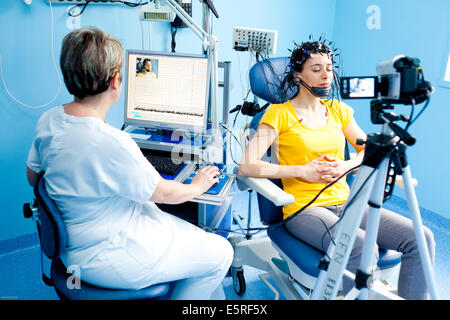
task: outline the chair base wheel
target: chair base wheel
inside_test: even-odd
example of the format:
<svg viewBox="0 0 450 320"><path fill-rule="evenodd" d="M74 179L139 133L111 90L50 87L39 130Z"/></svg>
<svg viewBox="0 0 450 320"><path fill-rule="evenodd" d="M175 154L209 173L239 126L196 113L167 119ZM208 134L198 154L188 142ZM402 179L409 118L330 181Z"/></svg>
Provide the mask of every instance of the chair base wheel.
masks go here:
<svg viewBox="0 0 450 320"><path fill-rule="evenodd" d="M246 285L245 281L244 274L242 267L238 269L233 267L231 267L231 273L233 280L233 287L235 291L238 296L242 296L245 293L246 289Z"/></svg>

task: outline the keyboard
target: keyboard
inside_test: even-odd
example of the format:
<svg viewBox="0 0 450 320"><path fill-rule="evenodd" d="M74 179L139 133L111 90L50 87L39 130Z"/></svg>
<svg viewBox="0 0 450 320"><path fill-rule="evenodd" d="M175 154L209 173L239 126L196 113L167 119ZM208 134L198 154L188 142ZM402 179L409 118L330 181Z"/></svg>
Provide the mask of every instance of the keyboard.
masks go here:
<svg viewBox="0 0 450 320"><path fill-rule="evenodd" d="M158 172L162 174L173 175L177 174L180 169L183 165L184 163L182 162L178 163L174 163L171 159L172 158L164 156L151 154L146 154L145 156L146 158L153 166Z"/></svg>
<svg viewBox="0 0 450 320"><path fill-rule="evenodd" d="M219 182L210 187L205 193L207 194L216 195L220 193L223 187L229 178L229 176L228 175L220 174L219 178ZM185 184L189 184L194 176L198 173L198 170L194 170L191 174L183 183Z"/></svg>

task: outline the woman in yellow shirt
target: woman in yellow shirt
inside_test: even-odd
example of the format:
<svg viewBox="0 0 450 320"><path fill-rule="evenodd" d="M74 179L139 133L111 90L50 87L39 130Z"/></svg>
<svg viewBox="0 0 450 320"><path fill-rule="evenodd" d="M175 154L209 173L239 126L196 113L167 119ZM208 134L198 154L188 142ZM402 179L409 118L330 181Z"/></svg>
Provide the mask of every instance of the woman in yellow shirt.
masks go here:
<svg viewBox="0 0 450 320"><path fill-rule="evenodd" d="M247 146L239 167L239 174L246 176L273 178L281 179L285 191L294 195L295 200L293 204L283 207L283 214L285 218L296 212L313 199L325 186L360 164L364 155L364 147L356 144L357 139L366 139L366 135L358 125L353 116L353 109L338 99L322 99L330 96L330 91L338 92L338 82L333 66L333 51L323 43L316 40L300 44L293 50L290 61L290 70L282 82L281 88L298 87L298 93L292 98L281 104L271 105L265 112L260 122L256 133ZM428 294L415 238L412 221L400 215L381 208L377 244L383 248L396 250L403 253L397 294L407 299L428 299ZM340 218L346 201L349 195L349 188L344 177L325 190L305 211L286 222L285 226L296 237L325 252L329 246L330 238L328 232ZM360 264L367 214L366 210L346 269L354 273ZM435 243L432 232L425 227L425 233L432 263L434 264ZM350 160L344 160L345 141L347 140L357 152L357 156ZM266 162L262 159L271 145L277 157L279 164ZM354 282L344 277L344 293L353 288Z"/></svg>

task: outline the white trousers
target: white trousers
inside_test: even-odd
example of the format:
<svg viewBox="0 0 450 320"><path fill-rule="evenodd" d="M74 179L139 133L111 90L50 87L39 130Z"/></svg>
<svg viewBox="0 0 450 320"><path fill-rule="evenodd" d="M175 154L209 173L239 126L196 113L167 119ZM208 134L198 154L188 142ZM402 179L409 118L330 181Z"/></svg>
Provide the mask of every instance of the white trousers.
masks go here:
<svg viewBox="0 0 450 320"><path fill-rule="evenodd" d="M207 232L188 222L168 213L160 211L155 219L151 219L144 214L126 228L116 237L109 242L87 261L79 264L80 270L80 278L84 281L102 287L124 289L140 289L154 284L177 281L170 299L185 300L210 299L223 280L233 260L233 249L228 240L221 236Z"/></svg>
<svg viewBox="0 0 450 320"><path fill-rule="evenodd" d="M175 236L174 242L162 263L158 264L157 270L155 270L159 275L159 282L178 281L172 294L171 299L179 300L194 299L210 299L213 293L221 283L231 265L233 258L233 249L228 240L221 236L207 232L183 220L168 214L174 221L179 229Z"/></svg>

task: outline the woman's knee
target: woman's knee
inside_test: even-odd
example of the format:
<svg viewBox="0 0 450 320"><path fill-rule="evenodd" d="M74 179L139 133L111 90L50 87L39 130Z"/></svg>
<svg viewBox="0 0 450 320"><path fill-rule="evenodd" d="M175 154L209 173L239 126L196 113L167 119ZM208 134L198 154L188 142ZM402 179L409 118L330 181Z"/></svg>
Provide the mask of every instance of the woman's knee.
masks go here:
<svg viewBox="0 0 450 320"><path fill-rule="evenodd" d="M405 245L400 248L402 253L406 254L414 252L418 252L419 248L416 233L412 229L409 234L405 243ZM423 230L427 247L430 252L429 251L430 255L434 260L435 244L434 235L432 231L427 227L423 226L422 230Z"/></svg>
<svg viewBox="0 0 450 320"><path fill-rule="evenodd" d="M217 256L217 262L222 268L226 268L228 270L229 266L230 267L233 260L234 254L234 250L231 244L228 240L221 236L217 235L214 234L214 238L216 243L215 245L215 249L217 253L219 253Z"/></svg>
<svg viewBox="0 0 450 320"><path fill-rule="evenodd" d="M234 257L234 250L230 242L226 239L221 237L223 240L223 248L225 260L227 261L227 264L228 268L230 267Z"/></svg>
<svg viewBox="0 0 450 320"><path fill-rule="evenodd" d="M424 231L425 237L427 244L430 256L432 259L433 260L434 260L435 250L436 243L435 242L433 233L428 227L424 226Z"/></svg>
<svg viewBox="0 0 450 320"><path fill-rule="evenodd" d="M433 233L428 227L424 226L424 229L425 237L429 246L435 246L434 234Z"/></svg>

